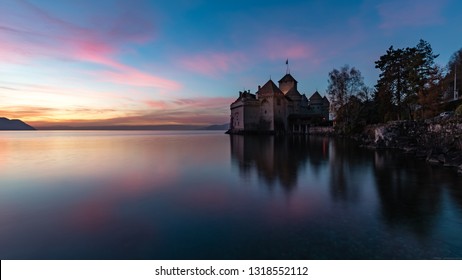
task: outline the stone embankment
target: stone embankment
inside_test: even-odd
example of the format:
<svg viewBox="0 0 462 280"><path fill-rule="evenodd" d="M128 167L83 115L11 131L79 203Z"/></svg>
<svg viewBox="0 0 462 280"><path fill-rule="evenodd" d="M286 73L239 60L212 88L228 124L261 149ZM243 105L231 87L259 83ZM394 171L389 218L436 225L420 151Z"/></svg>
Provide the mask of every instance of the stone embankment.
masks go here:
<svg viewBox="0 0 462 280"><path fill-rule="evenodd" d="M434 164L440 164L449 167L456 168L461 175L462 173L462 118L454 118L437 119L422 121L396 121L378 125L368 126L359 137L360 142L367 147L382 149L398 149L424 159L428 162Z"/></svg>

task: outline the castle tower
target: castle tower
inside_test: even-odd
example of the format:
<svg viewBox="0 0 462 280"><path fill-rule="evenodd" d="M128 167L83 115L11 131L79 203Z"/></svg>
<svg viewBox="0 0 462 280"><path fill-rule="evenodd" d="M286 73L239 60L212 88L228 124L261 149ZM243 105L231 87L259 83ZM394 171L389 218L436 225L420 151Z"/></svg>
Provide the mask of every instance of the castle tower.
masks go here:
<svg viewBox="0 0 462 280"><path fill-rule="evenodd" d="M288 92L293 88L296 90L297 90L297 83L298 83L293 77L291 74L287 74L278 82L279 84L279 89L285 94Z"/></svg>

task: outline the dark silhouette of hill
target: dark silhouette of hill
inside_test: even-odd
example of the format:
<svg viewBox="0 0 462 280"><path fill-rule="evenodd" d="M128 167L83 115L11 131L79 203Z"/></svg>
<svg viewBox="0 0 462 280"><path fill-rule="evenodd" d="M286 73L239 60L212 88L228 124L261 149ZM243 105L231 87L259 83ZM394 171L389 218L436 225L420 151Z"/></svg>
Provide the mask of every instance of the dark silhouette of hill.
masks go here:
<svg viewBox="0 0 462 280"><path fill-rule="evenodd" d="M225 123L227 124L217 125L211 125L207 127L203 128L206 130L228 130L229 128L229 123Z"/></svg>
<svg viewBox="0 0 462 280"><path fill-rule="evenodd" d="M35 128L27 124L20 120L15 119L11 120L7 118L1 117L0 118L0 130L36 130Z"/></svg>

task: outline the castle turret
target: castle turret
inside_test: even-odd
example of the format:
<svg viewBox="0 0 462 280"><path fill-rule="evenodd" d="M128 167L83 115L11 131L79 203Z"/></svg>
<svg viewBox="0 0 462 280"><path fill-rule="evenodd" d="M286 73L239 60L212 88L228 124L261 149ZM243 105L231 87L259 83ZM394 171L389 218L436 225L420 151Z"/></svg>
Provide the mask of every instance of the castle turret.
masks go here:
<svg viewBox="0 0 462 280"><path fill-rule="evenodd" d="M287 74L278 82L279 84L279 89L285 94L288 92L293 88L296 90L297 90L297 83L298 83L293 77L291 74Z"/></svg>

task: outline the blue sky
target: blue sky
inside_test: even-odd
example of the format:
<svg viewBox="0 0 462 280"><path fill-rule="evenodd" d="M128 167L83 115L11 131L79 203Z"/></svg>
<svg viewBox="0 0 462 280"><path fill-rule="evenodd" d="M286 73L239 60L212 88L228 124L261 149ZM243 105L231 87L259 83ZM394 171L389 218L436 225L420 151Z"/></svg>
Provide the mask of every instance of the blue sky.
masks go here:
<svg viewBox="0 0 462 280"><path fill-rule="evenodd" d="M276 81L285 74L285 62L288 58L291 72L299 82L301 92L310 95L316 90L326 93L328 72L345 64L359 68L369 86L373 86L379 75L373 64L390 46L405 47L416 45L421 38L431 43L435 54L441 54L436 63L444 66L454 52L462 47L462 2L453 0L429 1L197 1L88 0L70 1L47 0L0 0L0 116L22 119L34 125L114 125L181 124L218 124L228 122L230 102L235 99L240 90L249 89L253 92L271 77Z"/></svg>

